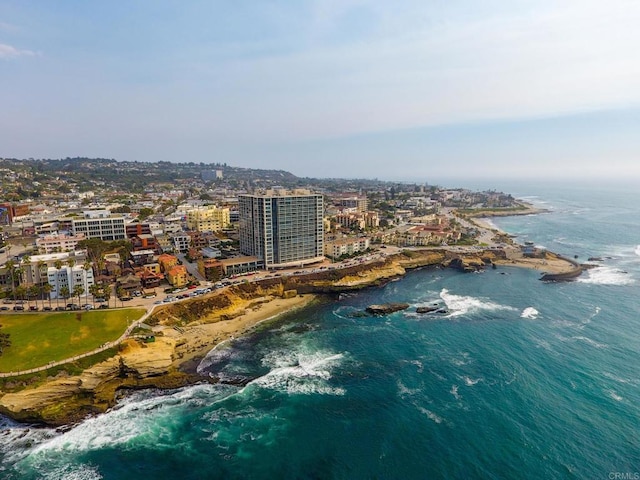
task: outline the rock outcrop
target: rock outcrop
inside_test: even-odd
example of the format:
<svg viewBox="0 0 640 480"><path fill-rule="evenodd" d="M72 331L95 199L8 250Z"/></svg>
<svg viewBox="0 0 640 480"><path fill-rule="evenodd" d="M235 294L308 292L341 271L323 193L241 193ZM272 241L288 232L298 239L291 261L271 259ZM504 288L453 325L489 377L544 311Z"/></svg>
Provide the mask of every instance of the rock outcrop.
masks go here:
<svg viewBox="0 0 640 480"><path fill-rule="evenodd" d="M405 303L389 303L387 304L375 305L371 305L366 308L367 312L373 315L385 315L393 313L397 311L405 310L409 308L409 304Z"/></svg>

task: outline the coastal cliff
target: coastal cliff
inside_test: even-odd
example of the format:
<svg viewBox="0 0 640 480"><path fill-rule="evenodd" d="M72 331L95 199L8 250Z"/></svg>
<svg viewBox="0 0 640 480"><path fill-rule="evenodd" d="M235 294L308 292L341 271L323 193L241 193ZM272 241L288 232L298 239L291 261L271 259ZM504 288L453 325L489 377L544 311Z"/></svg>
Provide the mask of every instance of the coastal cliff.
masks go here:
<svg viewBox="0 0 640 480"><path fill-rule="evenodd" d="M67 375L63 372L36 385L16 380L10 392L6 391L0 399L0 413L21 421L57 425L72 423L92 414L103 412L114 405L120 392L132 389L149 388L175 388L202 381L211 381L194 373L198 361L217 344L248 332L260 321L307 304L314 294L331 294L381 285L405 274L407 270L431 266L453 267L465 272L481 268L504 259L504 252L489 250L466 254L455 253L441 249L403 250L386 258L339 269L323 269L308 273L267 278L258 281L242 283L205 296L157 307L144 323L153 329L154 341L148 344L142 339L129 339L122 343L116 355L85 370L80 375Z"/></svg>

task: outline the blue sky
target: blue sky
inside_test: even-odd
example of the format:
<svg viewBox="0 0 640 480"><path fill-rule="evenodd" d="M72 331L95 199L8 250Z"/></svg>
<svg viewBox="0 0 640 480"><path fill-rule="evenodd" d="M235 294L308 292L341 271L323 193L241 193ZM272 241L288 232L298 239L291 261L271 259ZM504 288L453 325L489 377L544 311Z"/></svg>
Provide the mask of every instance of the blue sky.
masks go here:
<svg viewBox="0 0 640 480"><path fill-rule="evenodd" d="M45 158L97 156L121 160L223 162L237 166L286 169L299 176L428 179L460 177L640 177L640 5L637 1L554 0L468 1L454 0L364 0L130 1L114 2L2 0L0 12L0 157Z"/></svg>

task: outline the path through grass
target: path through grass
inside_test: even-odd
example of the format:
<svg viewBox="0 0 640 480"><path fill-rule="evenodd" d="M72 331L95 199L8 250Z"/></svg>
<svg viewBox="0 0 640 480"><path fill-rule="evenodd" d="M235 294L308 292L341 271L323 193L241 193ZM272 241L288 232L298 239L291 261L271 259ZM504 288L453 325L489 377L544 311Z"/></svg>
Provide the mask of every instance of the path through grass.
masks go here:
<svg viewBox="0 0 640 480"><path fill-rule="evenodd" d="M5 349L0 358L0 372L20 371L45 365L53 361L61 360L91 351L110 341L114 341L122 335L130 323L140 318L145 312L141 309L119 309L115 310L77 311L44 313L4 314L0 315L0 332L10 333L11 346Z"/></svg>

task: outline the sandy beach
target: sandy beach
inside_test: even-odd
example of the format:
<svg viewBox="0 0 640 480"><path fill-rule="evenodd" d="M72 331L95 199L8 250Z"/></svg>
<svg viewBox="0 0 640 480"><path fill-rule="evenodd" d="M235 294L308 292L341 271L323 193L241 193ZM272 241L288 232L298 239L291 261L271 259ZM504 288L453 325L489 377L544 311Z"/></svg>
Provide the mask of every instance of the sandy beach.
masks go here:
<svg viewBox="0 0 640 480"><path fill-rule="evenodd" d="M222 320L211 323L193 323L178 330L167 326L154 327L155 332L160 332L167 337L174 338L177 343L174 365L183 370L194 371L201 358L217 345L247 333L260 323L302 308L310 304L317 297L314 295L297 295L291 298L264 297L261 301L253 300L253 306L245 309L242 313L228 320Z"/></svg>

